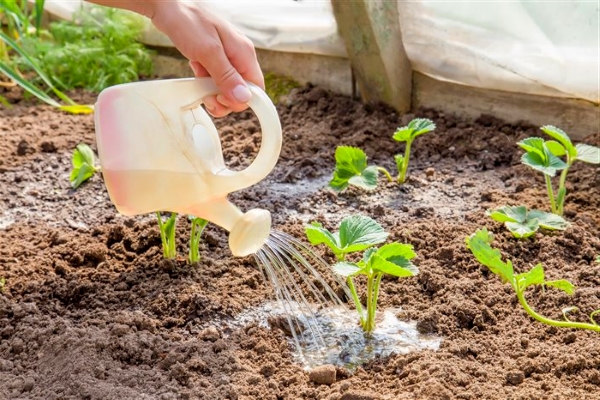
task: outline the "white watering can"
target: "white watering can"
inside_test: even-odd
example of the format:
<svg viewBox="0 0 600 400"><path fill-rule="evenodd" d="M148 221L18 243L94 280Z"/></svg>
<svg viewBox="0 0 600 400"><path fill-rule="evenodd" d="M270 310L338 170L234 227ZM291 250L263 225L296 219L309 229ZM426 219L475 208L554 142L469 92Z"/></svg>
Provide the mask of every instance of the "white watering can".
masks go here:
<svg viewBox="0 0 600 400"><path fill-rule="evenodd" d="M253 96L248 104L258 117L262 132L261 148L252 164L242 171L232 171L225 166L218 132L211 119L201 106L203 97L218 93L217 87L211 78L190 78L129 83L110 87L101 92L95 106L95 124L98 152L104 180L111 200L121 214L134 215L163 211L194 215L214 223L229 231L229 246L234 256L245 256L256 252L263 245L271 230L271 216L269 211L257 208L244 213L226 199L229 193L254 185L268 175L277 162L281 150L282 138L281 126L275 107L267 95L255 85L248 84Z"/></svg>

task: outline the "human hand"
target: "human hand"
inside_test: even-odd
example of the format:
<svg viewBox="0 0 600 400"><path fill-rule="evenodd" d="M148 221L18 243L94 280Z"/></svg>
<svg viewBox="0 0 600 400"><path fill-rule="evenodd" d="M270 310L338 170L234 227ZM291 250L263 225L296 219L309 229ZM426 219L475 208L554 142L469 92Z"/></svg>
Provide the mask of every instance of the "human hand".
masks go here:
<svg viewBox="0 0 600 400"><path fill-rule="evenodd" d="M181 53L190 60L190 65L196 77L212 77L220 90L220 94L203 98L207 111L214 116L219 117L226 115L233 111L241 111L247 108L246 104L252 96L245 81L251 82L264 89L264 78L256 57L254 47L251 41L235 29L231 24L206 10L201 3L184 0L86 0L93 3L134 11L151 19L156 28L166 34Z"/></svg>
<svg viewBox="0 0 600 400"><path fill-rule="evenodd" d="M196 77L212 77L221 91L219 95L205 97L203 101L208 112L215 117L220 117L228 114L232 111L241 111L247 108L246 104L252 95L244 81L249 81L264 89L264 80L252 42L234 28L231 24L206 10L201 3L161 1L155 1L153 9L149 9L150 17L156 28L166 34L181 53L190 60L190 65Z"/></svg>

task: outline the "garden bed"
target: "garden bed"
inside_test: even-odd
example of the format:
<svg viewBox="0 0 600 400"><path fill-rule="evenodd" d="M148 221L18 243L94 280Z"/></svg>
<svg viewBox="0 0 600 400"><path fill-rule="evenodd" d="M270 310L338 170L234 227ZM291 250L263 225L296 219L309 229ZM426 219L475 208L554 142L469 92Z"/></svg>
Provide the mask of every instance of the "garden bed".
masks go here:
<svg viewBox="0 0 600 400"><path fill-rule="evenodd" d="M116 214L99 175L72 192L69 185L70 153L79 142L94 144L93 116L72 116L8 95L17 104L0 112L0 277L7 278L0 300L0 398L35 399L467 399L594 399L600 391L600 337L598 333L554 328L535 322L521 310L511 289L478 263L465 246L465 237L484 225L496 234L495 244L520 272L542 261L549 279L569 278L578 288L573 297L551 289L528 291L528 298L540 313L561 319L560 310L574 304L582 310L579 319L600 306L600 265L594 261L600 250L600 176L598 166L576 163L569 175L565 216L572 224L565 232L538 232L534 239L517 241L499 224L485 216L486 209L507 204L547 209L547 199L542 175L521 164L517 140L542 134L535 126L507 124L487 116L471 122L425 109L415 115L433 119L438 129L415 140L407 184L400 186L380 180L377 192L350 189L338 196L326 187L334 166L333 153L339 144L363 147L372 162L393 169L393 156L403 148L390 137L396 128L407 123L414 115L399 116L387 107L362 104L309 86L283 98L278 107L283 127L284 144L279 163L266 181L231 196L232 201L244 210L260 206L272 212L275 228L304 239L304 224L316 220L333 230L344 216L357 213L374 217L391 234L389 239L414 244L420 275L402 280L383 278L380 307L401 309L400 319L416 322L420 331L441 336L441 348L375 359L352 373L338 367L336 383L318 386L294 359L285 333L251 322L242 327L231 327L225 322L272 299L272 289L264 283L252 257L236 259L228 252L226 232L210 224L203 234L200 264L190 267L184 261L190 229L186 218L179 218L177 233L180 262L163 261L158 225L152 215L129 218ZM253 113L245 112L218 121L228 164L235 169L250 164L261 134ZM600 146L600 134L594 131L584 142ZM317 252L333 264L325 248Z"/></svg>

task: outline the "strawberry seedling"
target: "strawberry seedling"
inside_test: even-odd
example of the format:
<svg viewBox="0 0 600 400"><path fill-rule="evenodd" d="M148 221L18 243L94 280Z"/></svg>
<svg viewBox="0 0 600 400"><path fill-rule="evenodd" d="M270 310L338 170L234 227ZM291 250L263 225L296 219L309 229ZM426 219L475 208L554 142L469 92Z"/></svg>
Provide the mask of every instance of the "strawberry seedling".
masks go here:
<svg viewBox="0 0 600 400"><path fill-rule="evenodd" d="M335 154L336 165L333 178L328 185L336 191L340 192L346 189L350 185L356 186L363 189L372 190L377 187L378 176L378 172L383 172L391 183L392 178L388 171L384 168L373 165L368 167L367 162L367 157L363 150L355 147L345 146L337 146Z"/></svg>
<svg viewBox="0 0 600 400"><path fill-rule="evenodd" d="M563 218L555 214L543 212L538 210L530 210L529 212L525 206L504 206L494 210L489 210L485 213L496 221L504 223L507 229L512 233L514 237L521 239L530 237L534 235L540 227L549 230L565 230L569 225Z"/></svg>
<svg viewBox="0 0 600 400"><path fill-rule="evenodd" d="M400 154L395 155L395 160L398 172L397 182L401 184L405 182L407 170L409 165L411 145L415 138L425 133L432 131L436 128L435 124L430 120L425 118L418 118L412 120L407 126L398 128L393 136L394 140L406 143L404 156Z"/></svg>
<svg viewBox="0 0 600 400"><path fill-rule="evenodd" d="M600 311L600 309L591 313L589 317L590 323L569 321L566 315L569 311L574 311L575 307L564 310L565 320L563 321L551 319L541 315L531 308L525 297L525 292L527 288L537 285L544 287L552 287L561 290L569 295L573 294L575 287L571 282L563 279L549 281L545 279L544 270L541 262L527 272L515 274L510 260L502 261L500 251L489 246L493 240L493 235L485 229L480 229L466 239L466 245L480 263L489 268L492 273L499 276L503 283L509 283L515 292L520 304L531 317L545 324L558 327L585 329L600 332L600 327L594 318Z"/></svg>
<svg viewBox="0 0 600 400"><path fill-rule="evenodd" d="M202 232L209 222L206 220L201 218L190 216L188 217L191 221L191 231L189 251L188 258L189 263L192 264L196 263L200 260L199 247Z"/></svg>
<svg viewBox="0 0 600 400"><path fill-rule="evenodd" d="M163 250L163 254L164 258L169 259L175 259L177 254L176 252L175 231L176 225L177 213L172 212L170 216L167 220L163 222L162 217L160 212L156 212L160 233Z"/></svg>
<svg viewBox="0 0 600 400"><path fill-rule="evenodd" d="M417 274L418 270L410 260L416 256L410 244L391 243L378 248L374 246L385 241L388 235L378 223L366 216L349 216L341 222L339 232L330 232L317 223L306 227L306 234L312 245L326 244L334 253L339 261L333 267L334 272L345 278L359 316L360 326L366 334L371 334L375 327L376 310L381 281L385 274L398 277L409 277ZM364 275L367 281L366 305L363 306L355 286L354 277ZM358 263L345 261L346 254L364 251L362 258Z"/></svg>
<svg viewBox="0 0 600 400"><path fill-rule="evenodd" d="M568 135L563 131L556 127L547 125L539 128L545 133L555 139L546 141L541 138L528 138L516 143L527 152L521 158L522 163L542 172L544 175L552 213L562 216L564 209L564 205L566 194L566 189L565 184L568 171L575 161L581 161L594 164L600 164L600 148L585 144L581 144L573 145ZM557 171L561 171L558 189L555 197L551 179L555 176ZM561 159L560 157L566 157L566 162Z"/></svg>
<svg viewBox="0 0 600 400"><path fill-rule="evenodd" d="M93 176L97 172L101 169L95 165L95 156L91 148L86 144L81 144L77 145L77 146L72 155L72 164L73 168L70 175L70 181L73 189L77 189L81 184Z"/></svg>

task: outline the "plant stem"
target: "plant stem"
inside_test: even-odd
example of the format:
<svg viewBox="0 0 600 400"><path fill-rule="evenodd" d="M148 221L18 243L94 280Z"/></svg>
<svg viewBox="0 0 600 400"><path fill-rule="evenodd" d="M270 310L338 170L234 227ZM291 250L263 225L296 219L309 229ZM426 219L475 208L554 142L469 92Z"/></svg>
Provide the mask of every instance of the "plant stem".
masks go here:
<svg viewBox="0 0 600 400"><path fill-rule="evenodd" d="M372 319L373 297L373 285L374 275L369 275L367 278L367 293L366 318L364 323L362 327L364 332L368 335L372 333L374 326Z"/></svg>
<svg viewBox="0 0 600 400"><path fill-rule="evenodd" d="M412 140L407 140L406 143L405 152L403 160L402 169L398 177L398 183L404 183L406 178L406 174L409 162L411 145L412 144Z"/></svg>
<svg viewBox="0 0 600 400"><path fill-rule="evenodd" d="M568 162L568 166L563 170L562 170L559 181L559 187L558 192L564 191L564 195L560 198L558 200L557 208L557 212L559 216L563 216L562 215L564 211L564 205L566 194L566 190L565 186L566 178L569 168L571 165L569 158L567 161Z"/></svg>
<svg viewBox="0 0 600 400"><path fill-rule="evenodd" d="M547 190L549 196L551 207L551 212L555 214L557 214L555 199L552 186L551 177L548 175L544 174Z"/></svg>
<svg viewBox="0 0 600 400"><path fill-rule="evenodd" d="M200 260L199 249L199 245L202 233L204 229L207 225L208 221L201 218L194 218L191 222L191 227L190 244L189 249L188 260L190 264L194 264Z"/></svg>
<svg viewBox="0 0 600 400"><path fill-rule="evenodd" d="M560 321L547 318L539 314L529 306L524 296L524 291L517 291L517 295L519 302L528 314L535 319L545 324L558 327L569 328L574 328L585 329L600 332L600 325L596 325L594 324L577 322L567 321Z"/></svg>
<svg viewBox="0 0 600 400"><path fill-rule="evenodd" d="M388 169L382 168L384 167L377 166L377 169L378 171L383 173L387 178L389 182L393 182L393 179L391 175L387 170Z"/></svg>
<svg viewBox="0 0 600 400"><path fill-rule="evenodd" d="M372 333L375 327L375 321L377 305L379 290L381 281L383 274L378 272L374 277L374 281L372 284L372 296L369 298L370 304L367 305L368 313L368 320L367 325L369 329L367 333Z"/></svg>
<svg viewBox="0 0 600 400"><path fill-rule="evenodd" d="M349 276L347 279L347 284L351 293L356 309L359 315L359 319L361 327L364 325L365 317L364 318L364 313L362 305L358 297L354 283L352 277Z"/></svg>

